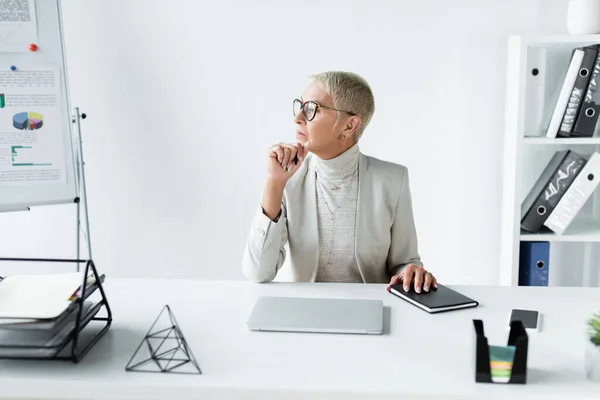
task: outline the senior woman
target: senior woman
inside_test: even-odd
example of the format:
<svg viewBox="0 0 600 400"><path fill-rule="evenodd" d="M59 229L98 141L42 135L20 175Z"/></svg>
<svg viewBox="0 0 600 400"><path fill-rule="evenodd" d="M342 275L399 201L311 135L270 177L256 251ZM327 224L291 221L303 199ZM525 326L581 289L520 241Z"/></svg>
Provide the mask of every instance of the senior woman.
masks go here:
<svg viewBox="0 0 600 400"><path fill-rule="evenodd" d="M261 203L252 222L243 257L243 272L248 279L257 282L268 282L274 279L286 259L285 245L288 244L294 281L315 282L388 283L387 289L394 284L402 283L405 290L426 291L437 286L435 277L423 267L418 251L417 238L412 208L407 167L364 155L357 144L374 113L374 98L370 87L363 78L353 73L337 71L330 71L312 76L301 98L293 100L293 109L297 143L282 143L272 146L268 151L268 170Z"/></svg>

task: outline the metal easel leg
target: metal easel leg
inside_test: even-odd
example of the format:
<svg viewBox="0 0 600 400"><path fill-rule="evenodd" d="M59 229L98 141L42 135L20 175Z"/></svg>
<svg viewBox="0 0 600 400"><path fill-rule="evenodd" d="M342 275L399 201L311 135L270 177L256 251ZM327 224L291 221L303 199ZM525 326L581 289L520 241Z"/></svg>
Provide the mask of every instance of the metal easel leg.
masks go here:
<svg viewBox="0 0 600 400"><path fill-rule="evenodd" d="M79 362L83 357L109 329L112 321L112 313L104 292L103 286L100 280L99 274L94 264L92 254L86 183L85 176L81 126L81 119L86 119L86 113L80 113L79 107L75 107L75 112L71 122L76 123L76 135L75 142L77 147L75 151L76 157L76 177L79 190L79 197L77 203L77 272L81 272L81 263L84 262L85 266L83 277L81 294L81 302L76 319L75 333L72 344L71 354L68 358L75 362ZM106 308L107 317L102 317L94 316L92 320L101 322L105 322L103 329L89 342L81 348L81 344L79 334L85 324L82 320L83 316L82 311L84 302L87 296L87 278L91 273L98 283L98 288L102 298L102 305ZM85 237L85 241L87 244L87 262L81 258L81 237L82 233ZM82 228L82 212L84 213L85 223L85 232Z"/></svg>
<svg viewBox="0 0 600 400"><path fill-rule="evenodd" d="M86 118L86 113L80 113L79 107L75 107L75 114L72 120L76 125L77 130L76 145L77 143L76 156L77 172L76 176L81 195L77 204L77 260L81 259L80 255L81 249L80 249L81 221L81 204L83 200L83 209L85 220L85 238L87 245L88 259L92 260L91 242L89 220L87 200L87 196L85 176L84 164L81 129L81 120ZM80 272L80 264L77 262L77 271Z"/></svg>
<svg viewBox="0 0 600 400"><path fill-rule="evenodd" d="M80 228L81 224L80 215L80 203L78 200L76 207L76 245L77 249L76 250L76 258L78 261L76 265L77 272L80 272L80 264L79 260L81 260L80 253Z"/></svg>

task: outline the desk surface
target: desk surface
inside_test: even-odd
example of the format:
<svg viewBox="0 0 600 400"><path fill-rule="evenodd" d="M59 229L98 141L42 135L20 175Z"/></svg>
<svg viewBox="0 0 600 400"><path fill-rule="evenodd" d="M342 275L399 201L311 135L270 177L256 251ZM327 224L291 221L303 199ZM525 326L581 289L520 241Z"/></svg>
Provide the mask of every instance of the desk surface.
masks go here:
<svg viewBox="0 0 600 400"><path fill-rule="evenodd" d="M242 282L106 279L106 292L113 311L114 321L111 329L79 364L53 361L0 361L0 398L74 399L95 398L164 399L168 398L237 399L359 399L468 398L505 399L510 397L544 399L599 399L600 383L586 381L584 370L585 320L600 308L600 288L453 287L481 302L479 308L431 315L386 292L384 285L275 283L257 284ZM244 325L258 295L300 296L381 299L386 307L384 335L379 336L295 333L249 332ZM506 324L510 308L533 308L543 312L543 332L530 334L528 385L510 385L474 383L472 319L482 319L490 344L505 344L509 333ZM126 372L124 368L138 345L165 304L169 304L202 370L203 375L178 375L163 373Z"/></svg>

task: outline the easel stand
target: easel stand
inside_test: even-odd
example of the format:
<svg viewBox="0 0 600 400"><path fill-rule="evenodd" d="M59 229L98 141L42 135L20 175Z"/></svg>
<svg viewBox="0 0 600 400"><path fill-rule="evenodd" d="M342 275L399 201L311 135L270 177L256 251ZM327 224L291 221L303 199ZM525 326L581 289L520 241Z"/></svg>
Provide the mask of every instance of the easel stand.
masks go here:
<svg viewBox="0 0 600 400"><path fill-rule="evenodd" d="M112 313L106 297L103 285L104 276L99 274L92 257L85 179L80 120L85 118L85 114L81 114L77 107L71 122L77 125L76 150L77 182L83 197L84 213L86 230L85 239L87 243L88 259L81 259L80 254L82 198L77 198L75 202L77 210L77 255L75 259L36 258L0 258L0 261L11 262L56 263L66 263L75 264L76 271L80 272L81 266L85 265L81 278L81 288L69 307L61 316L53 320L46 320L24 321L17 324L0 324L0 332L4 334L11 332L34 338L42 332L56 333L59 339L36 345L24 343L15 345L3 343L0 338L0 359L66 360L78 363L109 329L112 321ZM82 333L88 324L95 321L101 323L101 328L85 341ZM90 306L86 301L95 291L99 291L101 299ZM105 316L97 316L103 308Z"/></svg>
<svg viewBox="0 0 600 400"><path fill-rule="evenodd" d="M523 324L521 321L516 320L511 322L510 332L508 337L507 346L514 347L514 356L510 370L510 377L507 381L501 383L510 383L525 384L527 379L528 336ZM483 322L480 320L473 320L474 325L475 347L475 382L495 383L492 377L490 358L490 347L484 332Z"/></svg>

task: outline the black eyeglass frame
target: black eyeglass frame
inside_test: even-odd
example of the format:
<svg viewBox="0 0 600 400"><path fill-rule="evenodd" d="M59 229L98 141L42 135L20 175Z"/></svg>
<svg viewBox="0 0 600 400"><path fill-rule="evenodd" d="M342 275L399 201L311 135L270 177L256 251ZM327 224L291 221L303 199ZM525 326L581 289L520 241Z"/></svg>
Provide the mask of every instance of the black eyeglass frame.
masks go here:
<svg viewBox="0 0 600 400"><path fill-rule="evenodd" d="M316 115L318 108L322 108L337 111L346 113L352 116L356 116L358 114L345 110L337 109L332 107L324 106L314 101L308 100L310 101L303 102L299 99L293 99L293 113L296 117L295 107L296 103L300 103L300 109L303 113L304 117L307 121L312 121ZM311 118L308 118L307 114L305 111L305 104L314 104L315 108L314 107L314 112Z"/></svg>

